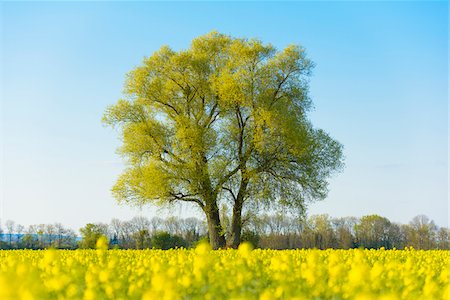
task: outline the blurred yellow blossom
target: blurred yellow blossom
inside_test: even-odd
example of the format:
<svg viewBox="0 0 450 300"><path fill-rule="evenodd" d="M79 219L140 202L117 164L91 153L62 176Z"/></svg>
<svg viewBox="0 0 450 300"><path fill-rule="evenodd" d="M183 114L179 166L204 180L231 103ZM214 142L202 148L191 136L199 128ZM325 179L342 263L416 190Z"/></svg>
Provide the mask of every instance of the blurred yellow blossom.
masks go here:
<svg viewBox="0 0 450 300"><path fill-rule="evenodd" d="M196 249L156 250L108 250L107 239L98 241L97 250L50 250L38 251L28 250L0 251L0 299L262 299L426 299L449 299L449 251L434 250L424 251L408 248L404 250L282 250L253 250L250 244L242 244L238 250L229 249L213 251L207 243L200 243Z"/></svg>

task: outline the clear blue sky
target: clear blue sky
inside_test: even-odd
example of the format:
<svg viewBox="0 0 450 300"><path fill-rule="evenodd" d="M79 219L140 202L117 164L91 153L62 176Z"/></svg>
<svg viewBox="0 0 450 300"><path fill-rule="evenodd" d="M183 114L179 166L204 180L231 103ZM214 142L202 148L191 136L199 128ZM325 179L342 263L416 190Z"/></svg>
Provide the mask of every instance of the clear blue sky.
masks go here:
<svg viewBox="0 0 450 300"><path fill-rule="evenodd" d="M77 229L88 222L109 222L112 217L127 219L139 213L152 217L156 211L150 208L139 210L117 206L110 193L110 189L123 166L115 151L119 143L117 134L100 123L104 108L120 99L125 74L164 43L176 49L186 48L193 38L213 30L239 37L255 37L281 48L291 43L303 45L317 65L311 80L311 93L316 109L309 115L315 125L325 130L345 145L346 169L330 181L330 192L327 200L310 205L310 214L327 213L333 216L362 216L368 214L379 214L397 222L408 223L415 215L426 214L440 226L448 225L448 2L284 2L182 3L120 2L24 3L2 2L1 7L1 156L1 222L11 219L24 225L59 222ZM180 208L175 214L182 215Z"/></svg>

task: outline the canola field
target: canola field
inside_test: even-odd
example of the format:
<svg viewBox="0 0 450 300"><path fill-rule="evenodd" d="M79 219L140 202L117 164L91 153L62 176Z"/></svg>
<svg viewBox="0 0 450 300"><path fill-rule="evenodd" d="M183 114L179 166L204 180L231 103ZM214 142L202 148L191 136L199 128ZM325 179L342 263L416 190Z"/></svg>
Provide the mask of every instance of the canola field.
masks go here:
<svg viewBox="0 0 450 300"><path fill-rule="evenodd" d="M445 299L449 299L449 251L383 250L252 250L249 245L244 244L237 250L224 250L212 251L207 244L201 244L196 249L154 250L107 250L103 247L97 250L43 250L39 251L27 250L0 251L0 299Z"/></svg>

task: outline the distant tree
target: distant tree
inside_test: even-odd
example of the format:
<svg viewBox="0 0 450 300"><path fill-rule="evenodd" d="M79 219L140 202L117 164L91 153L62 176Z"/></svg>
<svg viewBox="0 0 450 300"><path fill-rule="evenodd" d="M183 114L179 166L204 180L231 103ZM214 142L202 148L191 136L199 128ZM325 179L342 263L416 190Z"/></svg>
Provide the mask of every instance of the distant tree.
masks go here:
<svg viewBox="0 0 450 300"><path fill-rule="evenodd" d="M23 247L22 243L23 235L25 228L24 226L20 224L16 224L15 228L15 232L17 236L15 243L17 248L21 248Z"/></svg>
<svg viewBox="0 0 450 300"><path fill-rule="evenodd" d="M9 240L9 248L12 248L12 237L14 233L16 224L15 223L15 222L11 220L7 220L5 223L6 228L8 232Z"/></svg>
<svg viewBox="0 0 450 300"><path fill-rule="evenodd" d="M213 32L193 40L190 49L177 52L167 47L161 48L128 75L125 90L126 97L107 109L103 120L105 124L120 128L123 142L120 153L128 161L128 166L113 188L113 194L120 201L131 204L187 202L196 204L206 217L210 242L215 249L226 246L225 233L220 218L220 203L228 203L231 207L231 228L227 237L229 247L239 246L242 227L242 214L244 206L284 207L297 211L303 210L305 201L323 199L327 193L327 181L330 175L342 168L342 146L324 131L313 127L306 115L312 105L308 93L308 82L313 64L306 56L304 49L298 46L290 46L280 51L257 40L240 39Z"/></svg>
<svg viewBox="0 0 450 300"><path fill-rule="evenodd" d="M311 217L308 222L311 229L312 229L314 237L314 244L316 248L323 249L331 248L335 247L336 243L336 239L334 231L331 222L331 218L326 214L322 214L320 215L316 215Z"/></svg>
<svg viewBox="0 0 450 300"><path fill-rule="evenodd" d="M148 229L141 229L133 233L133 238L136 250L137 249L144 249L151 248L151 237Z"/></svg>
<svg viewBox="0 0 450 300"><path fill-rule="evenodd" d="M252 231L257 233L260 235L264 235L268 233L268 224L269 216L266 214L260 215L256 214L252 214L250 217L245 229L246 230Z"/></svg>
<svg viewBox="0 0 450 300"><path fill-rule="evenodd" d="M44 233L46 241L46 245L49 247L51 247L55 246L54 243L55 238L56 240L56 235L57 231L54 225L52 224L45 224L44 227Z"/></svg>
<svg viewBox="0 0 450 300"><path fill-rule="evenodd" d="M295 247L292 242L292 237L291 233L294 229L293 223L291 218L285 214L277 213L273 215L263 215L259 217L254 215L249 219L248 226L246 230L253 231L259 235L259 241L258 245L262 248L279 249L286 249Z"/></svg>
<svg viewBox="0 0 450 300"><path fill-rule="evenodd" d="M25 233L22 239L22 244L23 248L30 249L36 249L37 247L37 240L35 236L31 234L27 233Z"/></svg>
<svg viewBox="0 0 450 300"><path fill-rule="evenodd" d="M17 224L15 228L16 233L19 235L20 235L24 232L25 228L23 225L19 224Z"/></svg>
<svg viewBox="0 0 450 300"><path fill-rule="evenodd" d="M113 218L110 223L109 227L110 235L117 236L118 238L121 234L122 226L122 221L116 218Z"/></svg>
<svg viewBox="0 0 450 300"><path fill-rule="evenodd" d="M110 239L117 247L122 248L133 248L133 235L134 231L138 230L139 225L134 224L130 221L122 221L118 219L112 219L110 223L109 230L108 229Z"/></svg>
<svg viewBox="0 0 450 300"><path fill-rule="evenodd" d="M54 236L55 234L53 241L52 240L53 247L58 248L71 249L76 247L76 236L74 231L70 229L66 228L60 223L55 223L52 227L54 231Z"/></svg>
<svg viewBox="0 0 450 300"><path fill-rule="evenodd" d="M124 249L125 248L132 248L133 246L133 238L134 230L133 226L130 221L125 221L123 222L122 223L122 228L121 233L122 231L122 235L121 237Z"/></svg>
<svg viewBox="0 0 450 300"><path fill-rule="evenodd" d="M151 225L151 223L149 219L143 216L134 216L129 222L129 224L134 232L145 230L149 230Z"/></svg>
<svg viewBox="0 0 450 300"><path fill-rule="evenodd" d="M163 230L163 226L164 220L162 218L158 217L153 217L150 221L151 232L154 233L158 232Z"/></svg>
<svg viewBox="0 0 450 300"><path fill-rule="evenodd" d="M450 250L450 230L447 228L441 227L437 232L436 236L437 238L437 248L440 249Z"/></svg>
<svg viewBox="0 0 450 300"><path fill-rule="evenodd" d="M402 249L405 247L406 243L406 237L404 229L400 224L391 223L389 227L388 234L388 244L390 248L393 248Z"/></svg>
<svg viewBox="0 0 450 300"><path fill-rule="evenodd" d="M378 248L382 247L389 248L389 232L391 224L388 219L377 215L368 215L361 218L359 223L356 227L356 236L358 245L367 248Z"/></svg>
<svg viewBox="0 0 450 300"><path fill-rule="evenodd" d="M268 223L267 224L269 228L271 234L276 234L280 235L285 234L289 231L290 221L288 217L284 214L280 213L275 213L277 214L272 215L267 219Z"/></svg>
<svg viewBox="0 0 450 300"><path fill-rule="evenodd" d="M3 241L4 235L3 236L4 232L3 229L1 225L1 222L0 223L0 249L4 249L7 248L6 245L7 244ZM1 221L1 218L0 220Z"/></svg>
<svg viewBox="0 0 450 300"><path fill-rule="evenodd" d="M164 220L164 224L166 231L176 235L181 235L181 223L179 218L175 216L170 216Z"/></svg>
<svg viewBox="0 0 450 300"><path fill-rule="evenodd" d="M342 218L336 218L332 220L333 225L336 236L336 240L337 242L336 247L342 249L349 249L355 247L355 227L358 222L357 218L353 217L344 217Z"/></svg>
<svg viewBox="0 0 450 300"><path fill-rule="evenodd" d="M93 249L96 247L96 243L99 238L103 236L106 236L107 232L102 224L97 224L87 223L86 226L80 229L80 232L82 236L82 239L79 244L80 248L89 249Z"/></svg>
<svg viewBox="0 0 450 300"><path fill-rule="evenodd" d="M46 226L45 224L38 224L40 225L35 225L35 231L38 238L38 248L42 248L40 249L46 248L47 244L46 238L45 234Z"/></svg>
<svg viewBox="0 0 450 300"><path fill-rule="evenodd" d="M244 230L242 233L242 241L245 242L250 242L254 247L258 247L260 239L260 238L259 234L253 231L248 230Z"/></svg>
<svg viewBox="0 0 450 300"><path fill-rule="evenodd" d="M17 235L17 238L12 241L13 242L11 247L17 248L36 249L41 249L49 247L72 249L77 248L76 237L74 230L64 228L63 225L58 223L54 224L47 224L31 225L26 228L23 225L14 223L14 231Z"/></svg>
<svg viewBox="0 0 450 300"><path fill-rule="evenodd" d="M155 234L154 234L151 240L152 247L159 249L167 250L168 249L178 247L186 247L186 244L182 237L175 235L173 235L167 232L159 232Z"/></svg>
<svg viewBox="0 0 450 300"><path fill-rule="evenodd" d="M409 245L417 249L432 249L436 247L435 241L435 237L437 229L437 227L434 222L424 215L419 215L414 217L409 224L410 229L407 235L408 237L408 241Z"/></svg>
<svg viewBox="0 0 450 300"><path fill-rule="evenodd" d="M360 219L354 217L336 218L331 218L327 215L313 215L306 219L304 215L294 216L279 213L272 215L260 215L247 211L243 217L244 225L241 240L251 242L255 247L275 249L316 248L324 249L329 248L347 249L356 247L375 248L381 247L402 249L406 246L412 246L417 249L449 249L449 229L436 226L434 222L424 215L417 216L408 224L397 224L377 215L366 216ZM78 247L94 248L99 237L104 235L109 238L111 247L127 249L144 249L153 247L163 249L167 249L175 247L195 247L200 240L207 240L207 226L204 221L194 218L186 218L170 217L166 219L156 218L149 220L144 217L137 217L127 221L113 219L109 225L100 223L88 224L79 231L84 235L82 241L77 244L77 238L74 231L64 227L61 223L30 225L26 230L19 224L9 221L9 232L14 232L19 236L9 240L9 234L4 235L0 241L0 249L41 249L51 247L65 249L74 249Z"/></svg>
<svg viewBox="0 0 450 300"><path fill-rule="evenodd" d="M55 238L53 242L53 246L56 248L62 248L63 241L66 231L64 227L61 223L54 223L53 226L55 233Z"/></svg>
<svg viewBox="0 0 450 300"><path fill-rule="evenodd" d="M29 225L25 231L25 234L22 240L23 242L23 246L24 248L35 249L39 248L39 242L37 234L37 229L36 225Z"/></svg>
<svg viewBox="0 0 450 300"><path fill-rule="evenodd" d="M192 218L181 219L180 222L182 236L185 241L187 246L190 247L194 246L194 244L206 235L207 231L203 222L196 218Z"/></svg>

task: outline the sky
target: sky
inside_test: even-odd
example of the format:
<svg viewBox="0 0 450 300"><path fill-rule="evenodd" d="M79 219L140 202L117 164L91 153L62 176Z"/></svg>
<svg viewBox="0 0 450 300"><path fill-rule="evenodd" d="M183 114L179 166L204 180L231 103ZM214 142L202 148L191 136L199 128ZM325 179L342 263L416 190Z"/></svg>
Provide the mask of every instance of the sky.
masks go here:
<svg viewBox="0 0 450 300"><path fill-rule="evenodd" d="M192 39L214 30L237 37L257 38L280 49L290 44L299 44L306 48L308 55L316 64L310 84L310 94L315 107L309 116L315 127L323 129L344 145L346 169L330 179L329 194L325 200L309 204L308 214L327 214L336 217L378 214L398 223L408 223L415 215L424 214L441 226L448 226L448 2L385 2L59 2L0 2L1 47L0 90L0 221L3 225L9 219L24 225L59 222L76 230L89 222L109 222L113 217L125 220L137 215L150 217L173 215L179 216L196 215L195 211L183 206L169 212L149 206L141 209L118 205L109 191L124 167L116 151L120 143L117 132L102 125L101 119L106 107L113 104L121 97L125 75L163 45L168 45L177 50L188 48Z"/></svg>

